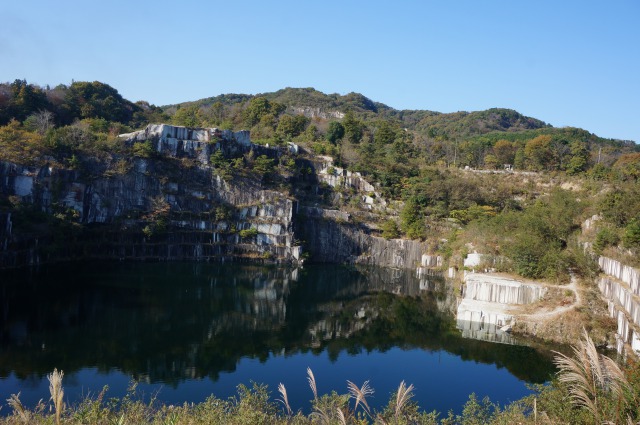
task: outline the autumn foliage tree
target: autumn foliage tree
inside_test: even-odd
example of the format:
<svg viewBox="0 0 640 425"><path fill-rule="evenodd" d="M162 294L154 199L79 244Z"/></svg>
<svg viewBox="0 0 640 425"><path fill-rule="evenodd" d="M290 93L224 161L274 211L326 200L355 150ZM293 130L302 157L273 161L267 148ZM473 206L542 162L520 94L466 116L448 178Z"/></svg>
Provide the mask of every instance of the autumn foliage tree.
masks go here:
<svg viewBox="0 0 640 425"><path fill-rule="evenodd" d="M541 135L532 139L526 143L524 151L528 169L535 171L541 171L549 168L553 162L553 157L552 140L551 136L545 135Z"/></svg>
<svg viewBox="0 0 640 425"><path fill-rule="evenodd" d="M640 178L640 152L633 152L635 153L624 154L620 156L613 166L613 169L618 172L621 177L625 179L636 181Z"/></svg>
<svg viewBox="0 0 640 425"><path fill-rule="evenodd" d="M514 163L516 149L512 143L506 140L502 139L497 141L493 148L493 152L498 164L499 165L510 164Z"/></svg>

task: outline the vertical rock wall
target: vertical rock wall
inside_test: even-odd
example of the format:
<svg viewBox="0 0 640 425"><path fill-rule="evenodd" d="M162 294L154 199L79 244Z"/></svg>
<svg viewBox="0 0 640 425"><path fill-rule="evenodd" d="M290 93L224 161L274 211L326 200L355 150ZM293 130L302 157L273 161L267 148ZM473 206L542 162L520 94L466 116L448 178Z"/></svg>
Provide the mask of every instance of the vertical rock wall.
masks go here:
<svg viewBox="0 0 640 425"><path fill-rule="evenodd" d="M312 261L330 263L348 263L400 268L415 268L421 263L422 255L427 249L426 244L418 241L395 239L388 240L368 234L366 230L357 225L338 219L331 218L330 211L324 215L317 209L305 209L301 207L301 215L298 219L296 226L296 233L305 243L305 248L309 253Z"/></svg>
<svg viewBox="0 0 640 425"><path fill-rule="evenodd" d="M599 265L603 272L620 280L627 284L635 295L640 295L640 270L623 264L616 260L609 258L600 256L598 260Z"/></svg>
<svg viewBox="0 0 640 425"><path fill-rule="evenodd" d="M598 285L600 290L608 304L609 315L617 321L616 348L619 353L624 352L625 345L629 345L635 352L640 352L640 270L625 265L616 260L601 256L598 261L603 272L609 276L599 278Z"/></svg>
<svg viewBox="0 0 640 425"><path fill-rule="evenodd" d="M534 284L526 284L511 279L472 273L466 276L463 296L466 299L504 304L529 304L537 301L543 297L547 289L540 285Z"/></svg>

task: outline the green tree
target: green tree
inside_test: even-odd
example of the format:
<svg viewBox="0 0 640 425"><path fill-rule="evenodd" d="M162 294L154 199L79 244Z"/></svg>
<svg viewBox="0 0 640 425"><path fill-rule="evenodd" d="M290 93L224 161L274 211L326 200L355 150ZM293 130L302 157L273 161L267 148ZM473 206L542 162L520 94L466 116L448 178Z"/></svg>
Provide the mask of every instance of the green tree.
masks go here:
<svg viewBox="0 0 640 425"><path fill-rule="evenodd" d="M148 158L152 157L154 153L153 146L150 140L146 140L148 141L134 143L132 150L134 155L139 157Z"/></svg>
<svg viewBox="0 0 640 425"><path fill-rule="evenodd" d="M424 208L418 198L411 196L406 202L400 214L400 220L401 228L409 239L420 239L424 238L426 229L424 221Z"/></svg>
<svg viewBox="0 0 640 425"><path fill-rule="evenodd" d="M640 220L636 219L628 224L625 228L623 236L623 242L625 247L630 248L636 249L640 248Z"/></svg>
<svg viewBox="0 0 640 425"><path fill-rule="evenodd" d="M506 140L502 139L497 141L493 147L493 151L499 167L505 164L514 164L516 150L513 144Z"/></svg>
<svg viewBox="0 0 640 425"><path fill-rule="evenodd" d="M38 87L28 83L24 80L16 79L11 85L11 89L13 97L9 104L9 110L7 114L7 120L12 118L21 121L25 120L28 116L39 111L49 109L51 106L43 90Z"/></svg>
<svg viewBox="0 0 640 425"><path fill-rule="evenodd" d="M572 175L584 172L588 166L589 156L589 152L585 143L577 141L570 144L570 152L571 156L566 166L566 170L568 174Z"/></svg>
<svg viewBox="0 0 640 425"><path fill-rule="evenodd" d="M636 181L640 180L640 152L630 153L621 155L619 159L613 164L613 169L618 172L621 177L625 179Z"/></svg>
<svg viewBox="0 0 640 425"><path fill-rule="evenodd" d="M275 102L271 102L263 96L259 96L251 99L242 113L242 117L244 122L248 127L252 127L260 122L262 118L269 114L276 117L284 111L285 106Z"/></svg>
<svg viewBox="0 0 640 425"><path fill-rule="evenodd" d="M396 133L389 122L383 120L379 122L379 123L375 131L374 136L374 144L379 148L393 143L396 137Z"/></svg>
<svg viewBox="0 0 640 425"><path fill-rule="evenodd" d="M340 122L336 121L330 121L329 125L325 136L326 140L334 144L335 144L344 137L345 132L345 128Z"/></svg>
<svg viewBox="0 0 640 425"><path fill-rule="evenodd" d="M545 135L540 135L527 142L524 151L527 163L527 168L535 171L539 171L553 169L554 157L552 147L552 140L551 136Z"/></svg>
<svg viewBox="0 0 640 425"><path fill-rule="evenodd" d="M525 153L524 148L521 147L516 150L514 157L514 167L517 169L521 170L525 168L526 164L526 157Z"/></svg>
<svg viewBox="0 0 640 425"><path fill-rule="evenodd" d="M229 160L225 157L221 150L216 150L210 157L210 163L215 169L220 177L225 178L229 177L231 172L231 164Z"/></svg>
<svg viewBox="0 0 640 425"><path fill-rule="evenodd" d="M140 110L139 106L123 99L116 89L106 84L96 81L92 82L73 82L66 91L64 100L67 120L71 120L68 123L78 118L103 118L109 121L124 123L128 123L133 117L134 112Z"/></svg>
<svg viewBox="0 0 640 425"><path fill-rule="evenodd" d="M386 239L394 239L400 237L400 231L397 224L395 220L391 219L387 219L381 226L382 232L382 236Z"/></svg>
<svg viewBox="0 0 640 425"><path fill-rule="evenodd" d="M11 120L8 125L0 127L0 159L2 160L21 164L30 165L38 161L43 153L47 151L43 142L43 138L37 133L25 131L16 120Z"/></svg>
<svg viewBox="0 0 640 425"><path fill-rule="evenodd" d="M617 227L625 227L630 221L634 219L640 210L640 189L636 184L628 185L621 185L614 190L607 192L598 203L598 207L604 219L610 223Z"/></svg>
<svg viewBox="0 0 640 425"><path fill-rule="evenodd" d="M499 162L495 155L489 153L485 155L484 160L484 164L486 168L491 169L495 169L499 168Z"/></svg>
<svg viewBox="0 0 640 425"><path fill-rule="evenodd" d="M209 109L208 114L210 118L211 124L219 126L223 122L224 118L224 105L220 101L216 101Z"/></svg>
<svg viewBox="0 0 640 425"><path fill-rule="evenodd" d="M352 143L357 143L361 140L364 133L364 124L359 120L355 118L353 112L349 111L345 114L343 119L342 124L345 130L345 135L348 140Z"/></svg>
<svg viewBox="0 0 640 425"><path fill-rule="evenodd" d="M601 255L603 250L608 246L613 246L617 245L619 241L619 237L616 231L608 227L603 227L598 230L596 235L595 240L593 244L593 250L597 255Z"/></svg>
<svg viewBox="0 0 640 425"><path fill-rule="evenodd" d="M180 107L172 117L172 122L177 125L188 127L199 127L202 123L202 119L199 107L195 105L186 106Z"/></svg>
<svg viewBox="0 0 640 425"><path fill-rule="evenodd" d="M284 137L290 137L292 138L297 136L304 132L305 129L309 122L309 119L303 115L298 115L294 116L288 115L282 115L277 125L276 132L279 136Z"/></svg>
<svg viewBox="0 0 640 425"><path fill-rule="evenodd" d="M259 174L263 176L270 174L274 171L274 160L269 158L265 155L259 155L254 161L253 166L253 170Z"/></svg>

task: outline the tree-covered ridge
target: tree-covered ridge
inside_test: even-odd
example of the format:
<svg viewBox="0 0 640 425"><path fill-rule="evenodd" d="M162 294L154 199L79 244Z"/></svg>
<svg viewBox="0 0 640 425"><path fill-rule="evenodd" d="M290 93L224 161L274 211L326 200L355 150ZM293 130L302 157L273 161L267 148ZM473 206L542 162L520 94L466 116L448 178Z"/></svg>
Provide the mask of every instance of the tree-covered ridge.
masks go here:
<svg viewBox="0 0 640 425"><path fill-rule="evenodd" d="M636 178L638 166L635 155L639 148L633 142L605 139L577 128L555 128L539 120L524 116L513 110L493 108L485 111L444 114L430 111L399 111L355 93L344 95L322 93L312 88L288 88L259 95L243 95L227 94L173 106L157 107L142 101L133 103L123 98L116 89L99 82L74 82L70 85L43 88L18 79L11 83L0 84L0 126L16 120L23 130L35 132L46 138L49 144L77 144L77 141L60 141L60 132L78 135L76 130L60 130L67 126L89 127L94 133L115 134L156 122L165 122L192 127L217 127L225 129L250 129L253 139L259 143L277 145L291 140L312 152L334 156L337 164L366 174L378 182L389 195L397 198L400 194L394 188L405 178L417 177L424 166L502 169L507 165L515 170L536 171L562 171L570 174L591 173L601 178L611 172L626 178Z"/></svg>
<svg viewBox="0 0 640 425"><path fill-rule="evenodd" d="M515 169L536 171L541 170L579 173L587 171L595 165L612 166L621 155L636 151L639 147L632 142L601 138L585 130L573 128L555 128L544 122L509 109L493 108L485 111L446 113L427 111L397 110L356 93L344 95L322 93L312 88L287 88L275 92L256 95L224 95L164 108L179 125L210 125L238 129L251 129L254 139L273 144L297 137L297 142L321 153L337 156L340 162L353 168L371 172L384 167L384 161L400 159L410 166L412 157L420 164L495 169L502 169L506 163ZM280 117L303 115L308 119L304 131L287 132L278 129ZM335 138L336 123L346 128L345 137ZM324 140L331 141L332 145L319 146L316 142ZM255 117L247 120L248 115Z"/></svg>
<svg viewBox="0 0 640 425"><path fill-rule="evenodd" d="M68 86L62 84L55 87L40 87L23 80L16 79L13 83L0 83L0 125L5 125L13 119L31 125L35 121L48 121L50 125L63 126L73 124L76 120L89 119L95 119L110 123L115 123L133 128L141 127L154 120L165 119L160 109L143 101L135 103L123 98L116 89L108 85L97 81L91 82L74 82Z"/></svg>
<svg viewBox="0 0 640 425"><path fill-rule="evenodd" d="M469 112L460 112L427 116L417 123L415 129L421 131L426 131L430 136L443 135L453 135L461 137L484 134L494 131L505 132L514 132L542 128L551 126L541 121L534 118L524 116L516 111L508 109L498 108L493 108L485 111Z"/></svg>

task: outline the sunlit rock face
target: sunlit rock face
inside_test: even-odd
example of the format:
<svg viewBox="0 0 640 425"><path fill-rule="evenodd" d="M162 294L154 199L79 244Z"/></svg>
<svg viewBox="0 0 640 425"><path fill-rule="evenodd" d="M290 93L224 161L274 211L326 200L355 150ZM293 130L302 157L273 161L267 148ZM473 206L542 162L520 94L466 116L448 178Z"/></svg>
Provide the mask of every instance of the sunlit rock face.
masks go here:
<svg viewBox="0 0 640 425"><path fill-rule="evenodd" d="M600 277L598 285L601 292L607 301L610 318L615 318L617 323L616 342L616 348L618 352L623 353L627 344L635 353L640 353L640 270L623 264L613 259L600 256L599 261L600 268L607 276Z"/></svg>
<svg viewBox="0 0 640 425"><path fill-rule="evenodd" d="M462 300L458 307L457 314L458 328L462 330L464 335L469 337L497 342L511 343L511 338L504 330L512 323L513 317L508 311L509 305L519 305L532 303L537 301L545 295L546 287L532 283L525 283L512 279L500 276L478 273L470 273L465 276L462 292Z"/></svg>
<svg viewBox="0 0 640 425"><path fill-rule="evenodd" d="M471 273L466 276L465 281L464 298L470 300L482 301L503 304L529 304L537 301L545 295L547 289L540 285L531 283L526 284L513 279L498 276L476 273Z"/></svg>

